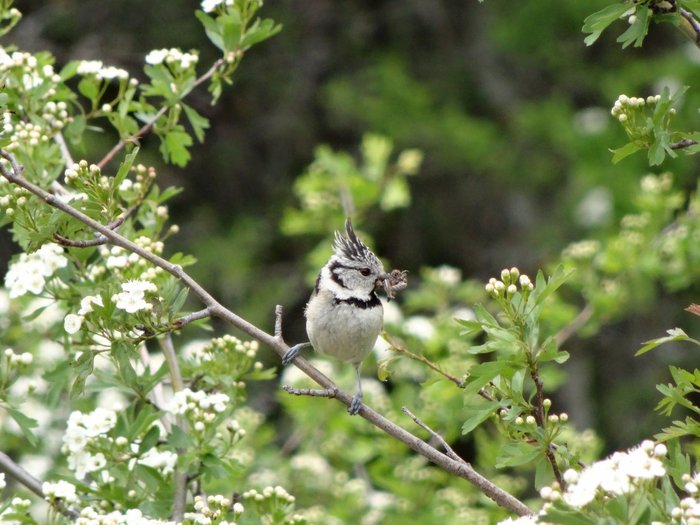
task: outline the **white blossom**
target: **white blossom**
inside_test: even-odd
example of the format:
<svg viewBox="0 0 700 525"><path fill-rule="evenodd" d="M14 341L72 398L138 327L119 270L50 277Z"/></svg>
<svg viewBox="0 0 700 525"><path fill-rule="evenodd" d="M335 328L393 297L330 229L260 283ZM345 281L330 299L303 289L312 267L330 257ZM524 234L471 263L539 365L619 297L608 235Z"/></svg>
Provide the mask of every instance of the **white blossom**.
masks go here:
<svg viewBox="0 0 700 525"><path fill-rule="evenodd" d="M47 499L59 498L64 500L69 503L77 501L76 487L72 484L64 480L60 480L56 482L44 482L42 485L42 491Z"/></svg>
<svg viewBox="0 0 700 525"><path fill-rule="evenodd" d="M80 329L82 325L84 319L83 315L69 314L64 318L64 330L69 334L73 334L77 333Z"/></svg>

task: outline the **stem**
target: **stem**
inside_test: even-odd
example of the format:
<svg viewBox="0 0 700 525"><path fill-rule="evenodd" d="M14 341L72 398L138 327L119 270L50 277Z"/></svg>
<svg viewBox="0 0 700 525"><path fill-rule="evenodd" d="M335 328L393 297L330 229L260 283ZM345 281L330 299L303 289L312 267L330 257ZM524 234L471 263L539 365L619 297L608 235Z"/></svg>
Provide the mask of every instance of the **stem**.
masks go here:
<svg viewBox="0 0 700 525"><path fill-rule="evenodd" d="M554 336L557 346L560 346L581 329L592 316L594 312L594 308L588 303L571 322L565 326Z"/></svg>
<svg viewBox="0 0 700 525"><path fill-rule="evenodd" d="M423 422L416 416L406 407L402 407L402 411L421 427L428 431L441 445L445 450L447 455L454 460L462 462L468 464L465 460L455 453L454 451L441 435L431 429L428 425Z"/></svg>
<svg viewBox="0 0 700 525"><path fill-rule="evenodd" d="M281 358L289 348L283 341L280 333L271 335L226 308L180 267L137 245L128 239L63 202L36 185L28 181L21 176L23 169L12 154L0 149L0 156L8 161L12 169L8 169L6 165L0 163L0 173L12 183L24 188L43 200L49 205L61 210L103 235L112 243L140 256L176 277L206 306L211 315L219 318L273 349ZM450 473L465 479L498 504L519 515L532 515L532 510L514 496L500 488L478 473L469 465L453 459L368 407L364 404L359 415L390 436L400 441L416 452ZM293 364L323 388L337 391L335 398L347 406L351 404L352 396L342 391L327 377L305 359L298 356ZM281 331L281 307L275 310L276 324Z"/></svg>
<svg viewBox="0 0 700 525"><path fill-rule="evenodd" d="M436 364L421 355L416 354L403 347L394 339L384 331L382 336L390 345L392 350L403 355L411 359L422 363L454 383L460 388L466 387L464 381L444 370Z"/></svg>

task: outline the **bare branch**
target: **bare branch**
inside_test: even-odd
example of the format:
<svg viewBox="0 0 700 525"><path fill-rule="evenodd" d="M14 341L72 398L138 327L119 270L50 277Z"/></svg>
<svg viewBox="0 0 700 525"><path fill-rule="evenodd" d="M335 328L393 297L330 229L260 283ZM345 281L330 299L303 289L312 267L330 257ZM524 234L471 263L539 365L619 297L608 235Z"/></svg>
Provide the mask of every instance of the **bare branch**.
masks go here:
<svg viewBox="0 0 700 525"><path fill-rule="evenodd" d="M208 308L207 308L188 314L180 318L173 322L174 328L180 329L188 324L198 320L206 318L211 316L211 310Z"/></svg>
<svg viewBox="0 0 700 525"><path fill-rule="evenodd" d="M27 190L40 198L50 205L72 216L107 238L110 242L140 256L176 277L197 297L204 303L211 315L219 318L273 349L281 357L290 348L273 335L266 332L227 309L180 267L141 247L79 211L22 177L22 168L17 162L15 156L1 149L0 155L11 163L11 171L0 162L0 173L11 182ZM422 455L448 472L467 480L498 504L519 515L529 515L533 512L522 502L507 492L501 489L467 465L446 455L365 405L358 414L389 435L400 441L416 452ZM342 391L326 376L302 357L297 357L294 362L295 366L326 390L337 390L335 398L346 406L350 405L353 396Z"/></svg>
<svg viewBox="0 0 700 525"><path fill-rule="evenodd" d="M15 462L8 456L0 450L0 471L3 471L32 492L41 498L45 498L42 488L42 481L35 477ZM72 519L78 519L78 513L61 505L57 505L58 510L64 515Z"/></svg>
<svg viewBox="0 0 700 525"><path fill-rule="evenodd" d="M395 339L388 335L385 330L382 335L389 344L392 350L403 355L411 359L422 363L454 383L460 388L466 387L464 381L458 378L441 368L440 366L421 355L416 354L401 346Z"/></svg>
<svg viewBox="0 0 700 525"><path fill-rule="evenodd" d="M554 336L557 346L563 345L568 339L579 331L590 319L594 313L594 309L591 304L587 304L571 322L565 326Z"/></svg>
<svg viewBox="0 0 700 525"><path fill-rule="evenodd" d="M454 460L462 462L468 465L470 464L467 462L457 454L454 451L441 435L433 430L416 416L406 407L402 407L402 411L421 427L428 431L441 445L445 450L447 455Z"/></svg>
<svg viewBox="0 0 700 525"><path fill-rule="evenodd" d="M331 398L335 398L338 393L338 388L322 389L295 388L288 385L283 385L282 388L288 393L293 395L302 396L322 397Z"/></svg>
<svg viewBox="0 0 700 525"><path fill-rule="evenodd" d="M677 150L692 146L698 144L698 142L692 139L684 139L677 142L669 144L669 148L673 150Z"/></svg>

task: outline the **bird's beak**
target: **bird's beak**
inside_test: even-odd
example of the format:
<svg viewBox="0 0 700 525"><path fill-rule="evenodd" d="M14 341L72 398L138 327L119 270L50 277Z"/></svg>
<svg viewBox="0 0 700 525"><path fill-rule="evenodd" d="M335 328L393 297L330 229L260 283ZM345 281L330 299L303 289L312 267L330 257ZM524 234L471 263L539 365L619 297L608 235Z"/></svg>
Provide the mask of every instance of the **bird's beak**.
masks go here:
<svg viewBox="0 0 700 525"><path fill-rule="evenodd" d="M388 273L382 273L377 279L375 284L377 288L383 288L389 300L394 298L393 292L391 286L391 275Z"/></svg>

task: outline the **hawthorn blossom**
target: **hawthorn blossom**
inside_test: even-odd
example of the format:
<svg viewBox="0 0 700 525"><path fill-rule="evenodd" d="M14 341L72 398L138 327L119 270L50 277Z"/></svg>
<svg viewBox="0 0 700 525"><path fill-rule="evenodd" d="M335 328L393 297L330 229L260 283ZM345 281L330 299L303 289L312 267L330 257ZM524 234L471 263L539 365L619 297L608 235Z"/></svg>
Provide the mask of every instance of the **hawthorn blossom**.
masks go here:
<svg viewBox="0 0 700 525"><path fill-rule="evenodd" d="M47 243L38 250L32 253L23 253L10 267L5 277L5 284L9 291L10 298L20 297L28 292L38 295L43 291L47 279L53 275L58 269L66 266L68 261L64 254L63 248L53 243Z"/></svg>
<svg viewBox="0 0 700 525"><path fill-rule="evenodd" d="M56 499L63 499L68 503L72 503L77 501L76 487L72 484L64 480L60 480L56 482L44 482L42 485L42 491L47 500Z"/></svg>
<svg viewBox="0 0 700 525"><path fill-rule="evenodd" d="M134 313L141 310L147 310L151 308L151 304L145 300L145 292L156 292L157 288L152 282L140 280L132 280L120 285L123 291L112 296L112 301L114 301L117 308L124 310L128 313Z"/></svg>

